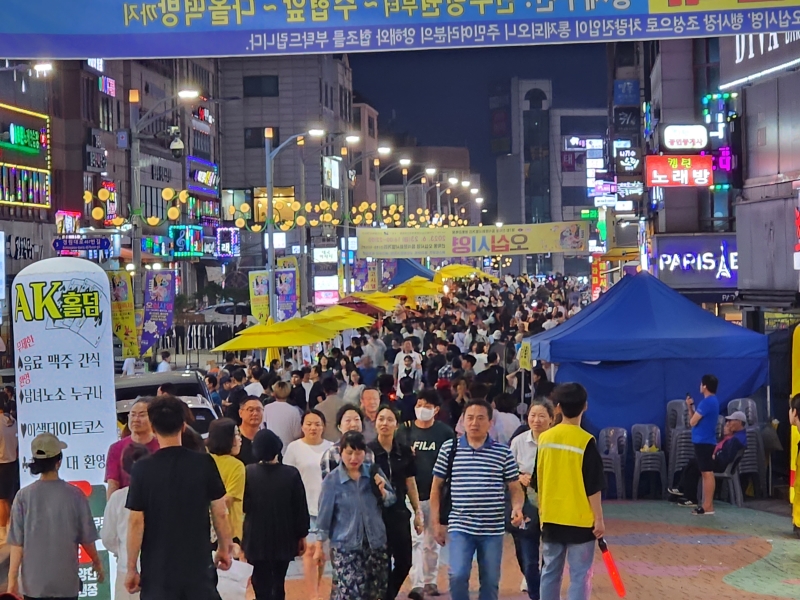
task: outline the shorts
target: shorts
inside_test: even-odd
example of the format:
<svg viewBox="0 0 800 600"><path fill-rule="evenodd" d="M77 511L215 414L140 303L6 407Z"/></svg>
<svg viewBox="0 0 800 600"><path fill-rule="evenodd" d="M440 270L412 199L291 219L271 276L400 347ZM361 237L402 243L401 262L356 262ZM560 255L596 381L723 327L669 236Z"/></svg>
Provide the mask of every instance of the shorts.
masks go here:
<svg viewBox="0 0 800 600"><path fill-rule="evenodd" d="M0 500L12 501L19 490L20 485L19 474L19 464L17 460L9 463L0 463Z"/></svg>
<svg viewBox="0 0 800 600"><path fill-rule="evenodd" d="M694 448L695 456L700 472L713 472L714 468L713 453L715 448L715 444L694 444Z"/></svg>

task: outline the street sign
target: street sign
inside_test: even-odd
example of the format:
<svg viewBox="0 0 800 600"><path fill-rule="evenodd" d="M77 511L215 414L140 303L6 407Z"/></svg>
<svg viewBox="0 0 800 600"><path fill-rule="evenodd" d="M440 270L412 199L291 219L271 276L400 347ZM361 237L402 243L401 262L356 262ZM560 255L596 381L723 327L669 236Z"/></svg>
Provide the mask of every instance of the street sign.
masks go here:
<svg viewBox="0 0 800 600"><path fill-rule="evenodd" d="M110 239L105 237L93 237L91 238L58 238L53 241L52 245L55 251L59 252L64 251L73 251L106 250L110 249L111 245Z"/></svg>

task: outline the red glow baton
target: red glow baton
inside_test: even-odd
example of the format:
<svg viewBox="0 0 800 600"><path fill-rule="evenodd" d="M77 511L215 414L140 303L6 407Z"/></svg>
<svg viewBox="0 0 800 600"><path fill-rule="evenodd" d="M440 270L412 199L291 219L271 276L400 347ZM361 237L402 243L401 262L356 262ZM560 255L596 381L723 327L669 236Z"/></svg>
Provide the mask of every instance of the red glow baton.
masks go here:
<svg viewBox="0 0 800 600"><path fill-rule="evenodd" d="M625 587L618 570L612 555L605 540L602 537L598 539L598 544L608 573L616 592L619 597L624 598L626 595Z"/></svg>

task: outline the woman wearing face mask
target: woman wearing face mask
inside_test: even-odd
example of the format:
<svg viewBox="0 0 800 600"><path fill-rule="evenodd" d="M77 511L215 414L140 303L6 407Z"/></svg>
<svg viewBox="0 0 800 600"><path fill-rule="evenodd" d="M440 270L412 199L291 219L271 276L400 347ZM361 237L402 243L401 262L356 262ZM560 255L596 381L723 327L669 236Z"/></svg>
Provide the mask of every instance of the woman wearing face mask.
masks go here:
<svg viewBox="0 0 800 600"><path fill-rule="evenodd" d="M384 405L379 408L376 420L377 439L367 445L374 452L376 465L387 475L397 497L397 501L391 507L383 509L383 519L387 536L387 549L392 567L389 574L387 592L383 600L395 600L397 595L411 568L412 562L412 541L409 521L410 515L405 501L407 496L414 514L414 527L418 535L422 530L422 518L417 487L415 482L416 468L413 452L409 446L398 441L395 437L399 422L398 414L389 405Z"/></svg>
<svg viewBox="0 0 800 600"><path fill-rule="evenodd" d="M342 434L352 431L361 433L363 429L364 414L361 408L351 405L344 405L337 413L336 423L337 427ZM323 479L337 467L341 462L341 456L340 441L334 444L324 452L320 461L321 473ZM364 464L368 466L372 465L375 461L374 454L371 449L367 448L364 460Z"/></svg>
<svg viewBox="0 0 800 600"><path fill-rule="evenodd" d="M539 600L540 575L539 566L539 548L541 532L537 509L538 504L531 480L535 469L539 435L550 428L554 419L554 408L549 400L535 397L529 410L527 420L531 430L515 437L510 444L511 451L517 461L520 472L519 482L527 494L523 510L527 522L525 529L510 528L514 540L517 559L523 575L523 591L527 590L530 600Z"/></svg>
<svg viewBox="0 0 800 600"><path fill-rule="evenodd" d="M330 540L333 571L333 588L329 600L378 600L386 597L388 567L387 538L381 510L395 503L395 492L382 472L370 468L365 462L367 447L364 437L360 432L350 431L345 433L339 443L341 463L323 482L317 521L318 535L315 547L315 559L319 562L324 560L323 542Z"/></svg>

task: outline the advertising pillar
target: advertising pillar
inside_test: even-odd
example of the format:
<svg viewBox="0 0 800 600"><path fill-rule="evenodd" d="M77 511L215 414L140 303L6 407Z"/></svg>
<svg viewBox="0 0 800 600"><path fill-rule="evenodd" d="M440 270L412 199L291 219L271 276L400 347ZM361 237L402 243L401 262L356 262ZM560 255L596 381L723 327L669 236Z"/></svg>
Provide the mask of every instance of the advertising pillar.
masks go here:
<svg viewBox="0 0 800 600"><path fill-rule="evenodd" d="M28 470L32 459L30 444L36 435L46 432L56 435L66 445L60 474L65 480L79 488L89 499L93 516L100 529L107 494L104 482L106 451L117 439L111 297L108 274L89 260L61 256L40 261L23 269L13 280L11 314L14 323L16 346L16 378L18 411L20 475L22 487L37 480ZM80 575L85 595L100 598L111 598L111 580L100 583L85 552L80 551ZM106 572L110 574L108 552L100 551Z"/></svg>

